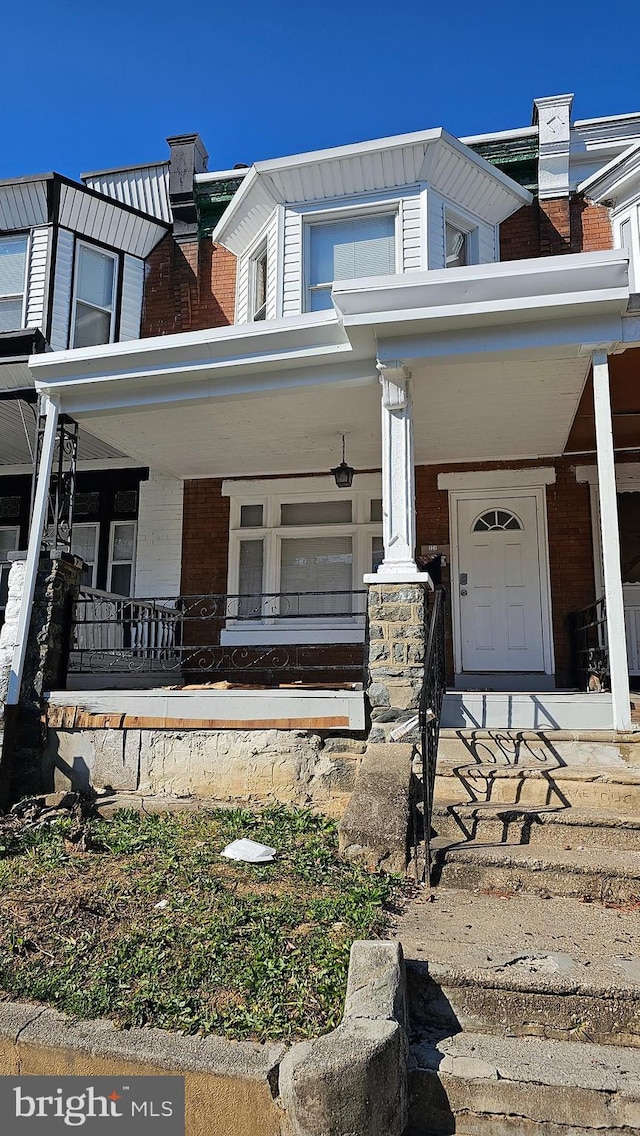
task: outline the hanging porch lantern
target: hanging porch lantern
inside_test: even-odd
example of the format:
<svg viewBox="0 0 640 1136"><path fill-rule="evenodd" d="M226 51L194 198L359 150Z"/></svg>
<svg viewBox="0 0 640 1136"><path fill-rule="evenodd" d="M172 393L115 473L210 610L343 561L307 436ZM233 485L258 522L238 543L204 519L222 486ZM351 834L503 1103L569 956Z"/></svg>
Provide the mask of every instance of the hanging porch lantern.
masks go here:
<svg viewBox="0 0 640 1136"><path fill-rule="evenodd" d="M347 464L345 458L345 436L343 433L342 438L342 460L340 464L329 471L333 475L338 488L346 488L351 487L355 472L354 468Z"/></svg>

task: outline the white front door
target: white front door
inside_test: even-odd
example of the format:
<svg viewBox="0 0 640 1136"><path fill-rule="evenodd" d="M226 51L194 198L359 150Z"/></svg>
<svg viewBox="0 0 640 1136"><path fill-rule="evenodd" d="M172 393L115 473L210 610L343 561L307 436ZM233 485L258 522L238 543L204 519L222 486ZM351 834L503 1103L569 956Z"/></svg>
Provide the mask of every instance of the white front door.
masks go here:
<svg viewBox="0 0 640 1136"><path fill-rule="evenodd" d="M545 671L539 535L538 499L534 494L511 497L495 495L484 498L459 498L457 505L458 579L451 582L456 590L460 624L462 671L467 672L540 672Z"/></svg>

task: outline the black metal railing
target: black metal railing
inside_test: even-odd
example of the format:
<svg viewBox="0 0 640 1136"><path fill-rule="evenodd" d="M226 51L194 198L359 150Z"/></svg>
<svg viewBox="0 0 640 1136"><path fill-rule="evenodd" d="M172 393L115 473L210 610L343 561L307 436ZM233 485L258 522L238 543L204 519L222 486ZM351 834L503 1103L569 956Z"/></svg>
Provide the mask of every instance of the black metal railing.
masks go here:
<svg viewBox="0 0 640 1136"><path fill-rule="evenodd" d="M116 675L178 675L190 681L203 675L224 679L272 684L286 677L363 681L366 592L334 591L267 593L244 595L213 594L173 597L131 598L84 587L75 606L75 619L69 670L73 673Z"/></svg>
<svg viewBox="0 0 640 1136"><path fill-rule="evenodd" d="M420 875L420 860L423 860L423 879L431 885L431 850L430 841L438 746L443 699L445 690L445 589L439 584L433 592L429 609L426 615L426 641L423 683L420 698L418 715L419 745L421 765L422 809L422 858L419 854L418 843L419 828L417 815L414 820L416 836L414 852L417 877Z"/></svg>
<svg viewBox="0 0 640 1136"><path fill-rule="evenodd" d="M572 669L576 686L580 689L606 689L609 684L609 659L607 635L606 597L602 596L592 604L579 611L570 614L569 619Z"/></svg>

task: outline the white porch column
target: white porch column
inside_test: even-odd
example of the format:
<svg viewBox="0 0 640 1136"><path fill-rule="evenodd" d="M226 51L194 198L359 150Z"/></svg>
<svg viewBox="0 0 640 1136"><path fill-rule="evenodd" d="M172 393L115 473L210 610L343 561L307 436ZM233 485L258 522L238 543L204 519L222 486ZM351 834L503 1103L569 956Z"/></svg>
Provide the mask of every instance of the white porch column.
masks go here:
<svg viewBox="0 0 640 1136"><path fill-rule="evenodd" d="M401 360L377 363L382 391L382 500L384 558L376 574L365 577L365 582L389 582L430 581L428 574L420 572L414 559L415 539L415 489L412 405L410 391L410 372Z"/></svg>
<svg viewBox="0 0 640 1136"><path fill-rule="evenodd" d="M20 697L32 608L44 529L47 517L48 498L59 411L58 405L46 397L43 408L46 418L35 492L25 568L24 586L16 634L16 640L6 702L7 705L17 705Z"/></svg>
<svg viewBox="0 0 640 1136"><path fill-rule="evenodd" d="M593 381L597 467L599 491L604 584L606 605L609 660L613 706L613 722L615 730L629 730L631 725L630 697L620 551L612 420L610 396L608 359L605 351L593 354Z"/></svg>

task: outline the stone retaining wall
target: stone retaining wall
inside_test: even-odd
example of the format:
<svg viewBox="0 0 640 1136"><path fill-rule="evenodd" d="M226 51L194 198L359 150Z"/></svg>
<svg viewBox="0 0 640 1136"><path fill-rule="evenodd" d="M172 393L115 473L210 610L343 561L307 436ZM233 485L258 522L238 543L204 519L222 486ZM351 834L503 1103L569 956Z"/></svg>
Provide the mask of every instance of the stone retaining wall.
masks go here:
<svg viewBox="0 0 640 1136"><path fill-rule="evenodd" d="M91 787L158 795L282 802L316 807L335 818L342 815L349 801L366 741L299 730L207 730L79 729L49 728L45 760L45 778L48 788L86 791Z"/></svg>

